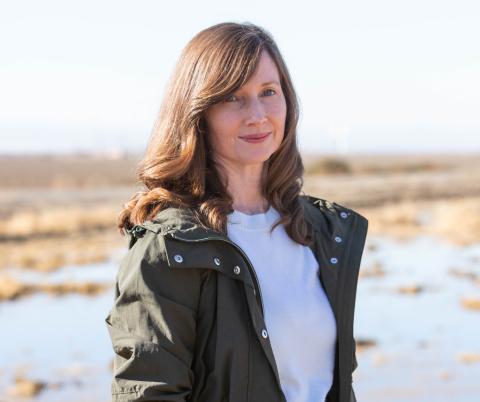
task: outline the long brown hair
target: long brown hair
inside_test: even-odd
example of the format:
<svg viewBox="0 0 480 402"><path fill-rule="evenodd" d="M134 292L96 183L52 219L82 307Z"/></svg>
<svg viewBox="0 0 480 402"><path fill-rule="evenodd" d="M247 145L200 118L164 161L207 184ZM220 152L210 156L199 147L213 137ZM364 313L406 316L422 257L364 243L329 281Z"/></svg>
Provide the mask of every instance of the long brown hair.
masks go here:
<svg viewBox="0 0 480 402"><path fill-rule="evenodd" d="M303 184L304 167L297 145L296 129L299 116L299 105L287 67L271 35L264 29L251 23L239 23L228 22L215 25L203 30L193 37L183 50L170 79L146 152L137 169L138 178L145 186L147 190L136 193L124 207L118 218L118 226L121 232L154 217L160 211L168 207L191 208L202 225L226 234L227 214L233 211L233 202L209 153L204 112L212 105L221 101L248 81L257 66L262 50L266 50L274 61L278 69L287 107L284 138L279 147L264 164L262 183L262 195L279 213L282 218L271 227L283 224L288 235L296 242L304 245L311 244L309 226L305 219L299 197Z"/></svg>

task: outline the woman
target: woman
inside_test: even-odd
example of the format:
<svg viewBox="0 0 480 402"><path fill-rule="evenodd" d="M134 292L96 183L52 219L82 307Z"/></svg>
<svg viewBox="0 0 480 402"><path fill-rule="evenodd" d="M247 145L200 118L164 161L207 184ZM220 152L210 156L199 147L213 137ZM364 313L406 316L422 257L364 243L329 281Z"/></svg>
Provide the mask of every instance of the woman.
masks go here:
<svg viewBox="0 0 480 402"><path fill-rule="evenodd" d="M129 250L122 262L117 278L114 304L106 320L115 352L112 393L114 401L238 401L339 402L355 401L352 385L352 372L356 366L353 322L357 277L367 231L367 220L355 211L331 202L301 193L304 168L295 142L299 108L288 71L277 47L269 34L254 24L222 23L201 31L188 43L181 56L168 87L148 149L139 167L139 177L147 189L133 196L120 215L119 227L129 235Z"/></svg>

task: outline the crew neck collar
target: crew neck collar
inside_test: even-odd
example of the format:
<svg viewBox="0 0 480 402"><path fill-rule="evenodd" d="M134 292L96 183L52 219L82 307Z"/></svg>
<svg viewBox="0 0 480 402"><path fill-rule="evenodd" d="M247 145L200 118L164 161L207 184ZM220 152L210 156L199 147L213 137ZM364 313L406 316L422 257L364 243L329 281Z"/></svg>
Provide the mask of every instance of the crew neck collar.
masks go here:
<svg viewBox="0 0 480 402"><path fill-rule="evenodd" d="M234 209L232 213L228 214L228 224L240 227L247 230L261 230L270 229L273 224L279 217L278 212L270 205L266 212L254 214L247 214Z"/></svg>

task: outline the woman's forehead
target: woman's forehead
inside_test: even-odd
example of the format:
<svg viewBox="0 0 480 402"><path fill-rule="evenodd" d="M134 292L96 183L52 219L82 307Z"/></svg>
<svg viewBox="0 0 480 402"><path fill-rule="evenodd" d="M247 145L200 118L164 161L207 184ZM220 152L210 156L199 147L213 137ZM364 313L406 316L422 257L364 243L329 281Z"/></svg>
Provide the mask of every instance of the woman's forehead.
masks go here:
<svg viewBox="0 0 480 402"><path fill-rule="evenodd" d="M279 72L277 67L273 59L267 51L263 50L258 63L255 70L252 75L249 79L243 86L258 85L265 86L275 84L280 86L280 81Z"/></svg>

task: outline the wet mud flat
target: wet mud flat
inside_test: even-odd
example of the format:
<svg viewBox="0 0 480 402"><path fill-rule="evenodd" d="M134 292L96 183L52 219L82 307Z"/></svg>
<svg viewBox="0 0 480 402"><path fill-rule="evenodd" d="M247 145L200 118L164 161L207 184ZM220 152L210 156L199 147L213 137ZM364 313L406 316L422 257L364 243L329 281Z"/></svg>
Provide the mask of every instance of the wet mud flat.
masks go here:
<svg viewBox="0 0 480 402"><path fill-rule="evenodd" d="M353 375L357 399L370 401L479 400L478 375L480 371L480 349L474 335L480 327L480 157L448 156L389 157L373 156L344 158L306 157L305 192L355 209L369 219L369 235L360 273L355 324L359 367ZM18 174L15 182L0 179L0 326L4 332L0 349L0 401L37 400L109 401L112 351L104 321L113 299L113 284L119 261L126 250L126 243L115 227L116 217L122 206L139 187L134 178L135 158L117 160L83 157L58 157L46 164L26 158L22 162L25 181ZM14 168L16 163L0 159L0 166ZM35 183L29 175L34 170L39 174Z"/></svg>

